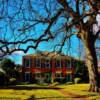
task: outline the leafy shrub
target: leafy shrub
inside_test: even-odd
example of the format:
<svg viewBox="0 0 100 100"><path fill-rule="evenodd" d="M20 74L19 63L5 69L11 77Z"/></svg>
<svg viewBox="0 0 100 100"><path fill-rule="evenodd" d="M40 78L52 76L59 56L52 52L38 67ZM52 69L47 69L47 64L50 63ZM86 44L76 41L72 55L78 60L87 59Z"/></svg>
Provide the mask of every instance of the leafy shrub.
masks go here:
<svg viewBox="0 0 100 100"><path fill-rule="evenodd" d="M74 83L71 81L70 81L66 83L66 85L70 85Z"/></svg>
<svg viewBox="0 0 100 100"><path fill-rule="evenodd" d="M0 72L0 86L5 84L5 77L4 73Z"/></svg>
<svg viewBox="0 0 100 100"><path fill-rule="evenodd" d="M30 83L38 83L38 79L34 78L33 77L30 81Z"/></svg>
<svg viewBox="0 0 100 100"><path fill-rule="evenodd" d="M16 78L11 78L9 79L10 85L15 85L17 83Z"/></svg>
<svg viewBox="0 0 100 100"><path fill-rule="evenodd" d="M81 82L81 78L78 78L78 77L74 79L74 83L77 84Z"/></svg>
<svg viewBox="0 0 100 100"><path fill-rule="evenodd" d="M55 82L50 85L50 86L54 86L59 85L59 82Z"/></svg>

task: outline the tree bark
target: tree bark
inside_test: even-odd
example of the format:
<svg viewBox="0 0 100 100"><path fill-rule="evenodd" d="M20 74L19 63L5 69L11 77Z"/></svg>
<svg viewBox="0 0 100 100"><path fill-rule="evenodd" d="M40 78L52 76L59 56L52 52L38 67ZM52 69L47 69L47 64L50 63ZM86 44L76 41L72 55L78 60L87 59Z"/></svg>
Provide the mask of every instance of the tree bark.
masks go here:
<svg viewBox="0 0 100 100"><path fill-rule="evenodd" d="M97 59L95 47L95 43L94 39L93 41L91 37L90 39L88 38L86 39L85 39L83 43L85 48L86 56L86 65L88 69L89 76L89 80L90 86L89 91L94 92L99 92L100 85L99 84L99 77L98 72Z"/></svg>

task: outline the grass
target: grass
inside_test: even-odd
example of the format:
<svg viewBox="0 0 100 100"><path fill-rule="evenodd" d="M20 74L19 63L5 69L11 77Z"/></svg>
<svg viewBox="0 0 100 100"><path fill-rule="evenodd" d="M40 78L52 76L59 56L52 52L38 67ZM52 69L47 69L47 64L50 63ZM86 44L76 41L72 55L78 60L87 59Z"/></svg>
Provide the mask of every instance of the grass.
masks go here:
<svg viewBox="0 0 100 100"><path fill-rule="evenodd" d="M64 95L60 94L58 91L50 90L44 90L38 89L40 90L0 90L0 97L3 97L15 99L19 98L19 100L28 100L32 99L32 100L36 99L37 100L37 99L46 100L51 100L49 99L58 100L64 100L65 96L64 98Z"/></svg>
<svg viewBox="0 0 100 100"><path fill-rule="evenodd" d="M89 100L100 100L100 94L91 92L87 92L89 85L90 84L81 84L65 85L58 85L55 87L59 87L57 89L53 88L49 88L49 86L45 85L40 85L32 84L28 85L19 85L15 86L19 88L1 89L0 90L0 100L52 100L50 99L55 100L74 100L68 96L66 96L58 90L61 88L62 89L67 93L67 92L71 93L85 96L89 98ZM22 87L26 87L22 89L20 89Z"/></svg>
<svg viewBox="0 0 100 100"><path fill-rule="evenodd" d="M57 100L66 100L66 99L67 98L67 100L70 100L71 99L66 97L65 98L65 96L55 89L51 88L47 87L49 86L41 85L35 85L37 84L33 85L32 84L28 85L16 85L18 86L15 86L19 88L7 89L0 89L0 98L1 98L0 100L5 100L7 98L6 100L8 100L12 99L10 100L52 100L50 99ZM23 87L23 89L19 89L22 87ZM29 88L30 87L32 88ZM2 98L4 98L4 99L3 99Z"/></svg>
<svg viewBox="0 0 100 100"><path fill-rule="evenodd" d="M100 100L100 93L88 92L89 86L89 84L76 84L72 85L61 85L58 87L63 88L64 91L67 92L72 93L77 95L81 95L89 98L89 100Z"/></svg>

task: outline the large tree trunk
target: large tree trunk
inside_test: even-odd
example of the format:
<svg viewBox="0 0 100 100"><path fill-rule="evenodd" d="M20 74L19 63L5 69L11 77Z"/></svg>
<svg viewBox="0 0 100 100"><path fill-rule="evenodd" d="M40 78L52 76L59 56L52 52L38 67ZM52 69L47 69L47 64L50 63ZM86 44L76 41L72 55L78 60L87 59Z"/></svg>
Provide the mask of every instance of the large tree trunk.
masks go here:
<svg viewBox="0 0 100 100"><path fill-rule="evenodd" d="M92 40L92 38L90 39L85 39L83 43L85 47L86 57L86 64L88 68L89 78L90 86L89 91L96 92L100 91L99 90L100 85L99 84L99 77L98 73L97 60L96 52L95 48L94 44L95 46L95 41Z"/></svg>

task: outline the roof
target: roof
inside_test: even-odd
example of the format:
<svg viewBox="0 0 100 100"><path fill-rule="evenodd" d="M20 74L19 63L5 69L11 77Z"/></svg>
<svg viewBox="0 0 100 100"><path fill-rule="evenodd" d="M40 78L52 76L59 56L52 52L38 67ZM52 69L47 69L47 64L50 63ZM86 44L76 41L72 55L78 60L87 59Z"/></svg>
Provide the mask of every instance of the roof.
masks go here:
<svg viewBox="0 0 100 100"><path fill-rule="evenodd" d="M29 54L22 57L29 57L33 58L38 57L46 57L53 58L57 58L60 59L58 58L67 59L72 59L80 61L83 61L78 59L77 59L73 57L66 55L65 55L61 53L60 54L56 52L50 52L47 51L43 52L38 52L34 54Z"/></svg>

